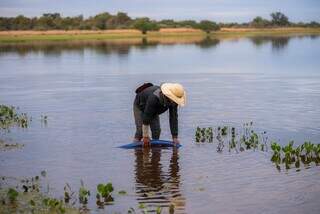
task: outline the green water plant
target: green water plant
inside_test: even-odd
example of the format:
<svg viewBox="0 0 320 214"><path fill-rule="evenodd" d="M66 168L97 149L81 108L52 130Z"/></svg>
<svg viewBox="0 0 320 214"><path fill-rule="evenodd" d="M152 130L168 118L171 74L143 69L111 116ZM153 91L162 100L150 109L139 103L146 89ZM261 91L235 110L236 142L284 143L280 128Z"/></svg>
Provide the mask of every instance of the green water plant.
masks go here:
<svg viewBox="0 0 320 214"><path fill-rule="evenodd" d="M221 129L221 134L222 136L226 136L228 133L228 128L229 127L225 126Z"/></svg>
<svg viewBox="0 0 320 214"><path fill-rule="evenodd" d="M211 143L213 142L213 131L212 127L207 127L203 128L197 127L195 133L195 140L197 143L202 142L202 143L206 142Z"/></svg>
<svg viewBox="0 0 320 214"><path fill-rule="evenodd" d="M268 138L264 135L267 133L262 131L261 136L256 132L252 129L253 122L243 124L243 133L238 132L235 127L230 127L225 125L223 126L218 126L216 130L211 127L202 128L197 127L195 133L195 140L198 144L200 142L204 143L207 142L212 143L215 138L217 141L217 152L222 152L224 148L225 143L229 144L228 152L234 151L238 153L239 151L242 152L246 150L252 150L250 149L256 150L267 151L268 147L267 142Z"/></svg>
<svg viewBox="0 0 320 214"><path fill-rule="evenodd" d="M127 192L125 190L121 190L117 192L119 193L117 194L122 195L127 195Z"/></svg>
<svg viewBox="0 0 320 214"><path fill-rule="evenodd" d="M320 144L314 144L308 141L301 145L296 147L294 147L294 141L289 141L288 145L282 146L275 142L272 142L271 147L271 148L273 152L271 159L271 160L276 166L279 171L281 170L281 165L284 165L285 170L288 170L293 167L297 168L298 171L301 165L301 161L305 166L307 169L313 162L315 165L319 165L320 161Z"/></svg>
<svg viewBox="0 0 320 214"><path fill-rule="evenodd" d="M10 143L0 139L0 151L6 151L15 149L19 149L25 146L23 145L25 144L15 143Z"/></svg>
<svg viewBox="0 0 320 214"><path fill-rule="evenodd" d="M106 203L114 201L113 196L112 198L112 193L114 190L112 183L108 183L106 184L98 184L97 187L97 191L99 196L98 195L97 199L99 198L99 202L101 197L102 198L103 198Z"/></svg>
<svg viewBox="0 0 320 214"><path fill-rule="evenodd" d="M15 202L19 194L18 191L12 188L9 188L8 193L7 191L7 196L9 199L11 203Z"/></svg>
<svg viewBox="0 0 320 214"><path fill-rule="evenodd" d="M67 204L71 202L72 205L75 205L76 201L74 195L75 197L75 193L76 192L72 191L71 187L67 182L66 185L64 187L64 202Z"/></svg>
<svg viewBox="0 0 320 214"><path fill-rule="evenodd" d="M60 200L53 198L44 198L43 200L43 204L49 207L49 211L53 213L63 214L66 213L66 209L64 204L62 200Z"/></svg>
<svg viewBox="0 0 320 214"><path fill-rule="evenodd" d="M17 110L19 109L13 106L0 105L0 129L2 129L8 131L9 131L11 127L16 126L23 128L27 128L30 120L26 113L18 113Z"/></svg>
<svg viewBox="0 0 320 214"><path fill-rule="evenodd" d="M90 192L84 185L84 183L81 179L81 185L79 189L79 203L83 205L84 206L88 203L88 199L90 196Z"/></svg>

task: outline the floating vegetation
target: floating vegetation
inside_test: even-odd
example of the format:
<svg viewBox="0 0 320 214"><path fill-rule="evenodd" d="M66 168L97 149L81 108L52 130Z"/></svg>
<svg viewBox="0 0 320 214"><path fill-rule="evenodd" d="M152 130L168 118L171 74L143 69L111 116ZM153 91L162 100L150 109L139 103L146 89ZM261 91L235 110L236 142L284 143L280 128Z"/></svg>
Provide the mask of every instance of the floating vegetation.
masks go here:
<svg viewBox="0 0 320 214"><path fill-rule="evenodd" d="M209 142L207 143L217 142L217 152L222 152L226 144L229 146L228 149L229 152L233 151L240 152L253 149L254 150L258 149L262 151L268 151L267 142L268 138L266 136L266 132L257 133L252 129L253 124L252 122L243 124L242 131L237 131L235 127L221 126L216 127L218 128L207 127L203 128L197 127L195 133L195 141L198 143L202 143Z"/></svg>
<svg viewBox="0 0 320 214"><path fill-rule="evenodd" d="M75 196L75 192L73 191L72 190L69 184L67 182L66 185L64 187L64 202L68 204L69 204L72 199L71 205L73 205L73 207L76 203L76 198L73 196Z"/></svg>
<svg viewBox="0 0 320 214"><path fill-rule="evenodd" d="M202 143L209 142L207 143L217 142L216 150L220 153L223 152L226 144L229 152L235 151L237 153L248 150L268 152L270 147L273 152L271 160L279 171L283 168L288 170L294 167L299 171L302 162L307 169L313 162L317 167L320 163L320 144L313 144L310 142L305 142L303 145L293 148L294 141L290 141L287 145L283 146L274 141L270 142L272 146L268 146L268 139L267 132L256 132L253 128L253 122L243 124L243 128L237 131L235 127L221 126L215 128L209 127L203 128L197 127L195 133L195 141L198 143Z"/></svg>
<svg viewBox="0 0 320 214"><path fill-rule="evenodd" d="M271 158L271 160L279 171L283 168L287 170L294 167L299 171L300 170L301 162L307 169L313 163L317 166L319 166L320 160L320 144L314 144L310 142L306 142L300 146L294 147L293 148L294 142L295 141L290 141L287 145L283 146L279 145L278 143L274 142L271 143L271 148L273 152L273 154Z"/></svg>
<svg viewBox="0 0 320 214"><path fill-rule="evenodd" d="M106 184L98 184L97 187L97 192L98 192L96 196L96 204L101 208L103 208L104 205L107 205L114 201L114 199L111 194L112 193L114 189L112 183L108 183Z"/></svg>
<svg viewBox="0 0 320 214"><path fill-rule="evenodd" d="M20 179L9 177L1 177L0 188L0 210L5 212L3 213L56 213L60 214L67 213L78 213L78 209L75 208L68 205L61 200L53 198L43 194L40 189L41 187L40 182L42 175L40 176L35 176L30 178L26 178Z"/></svg>
<svg viewBox="0 0 320 214"><path fill-rule="evenodd" d="M84 185L84 183L81 179L81 185L79 189L79 203L82 204L82 205L85 211L86 207L86 206L88 202L88 200L90 196L90 192Z"/></svg>
<svg viewBox="0 0 320 214"><path fill-rule="evenodd" d="M59 214L68 213L89 213L90 211L87 207L91 193L91 191L85 186L83 181L81 179L81 183L78 194L73 191L68 183L64 186L64 193L63 197L55 198L49 196L49 186L47 191L42 190L42 186L44 183L46 175L46 171L42 171L40 175L28 178L0 177L0 210L8 210L8 213L55 213ZM102 183L97 185L97 193L96 195L98 208L103 209L105 205L114 204L114 199L112 193L114 192L114 188L111 182L104 184ZM158 206L153 208L151 210L143 203L138 203L137 211L131 207L128 211L128 213L147 213L152 212L160 214L163 211L163 207ZM125 190L118 191L118 196L128 195ZM169 214L174 213L174 205L170 205L169 210Z"/></svg>
<svg viewBox="0 0 320 214"><path fill-rule="evenodd" d="M24 128L22 129L28 128L29 125L32 120L31 116L30 118L26 113L19 113L16 111L20 109L17 107L12 106L0 105L0 132L2 131L6 132L10 132L10 128L15 127ZM20 148L24 146L24 144L15 143L13 144L5 143L5 141L1 139L0 140L0 151L5 151L13 149ZM41 115L41 117L40 121L45 125L47 125L48 116L44 115Z"/></svg>
<svg viewBox="0 0 320 214"><path fill-rule="evenodd" d="M17 113L19 112L15 111L19 109L12 106L0 105L0 129L2 129L8 131L11 127L16 126L23 128L27 128L31 119L28 117L26 113Z"/></svg>
<svg viewBox="0 0 320 214"><path fill-rule="evenodd" d="M127 195L127 192L123 190L121 190L117 193L120 195Z"/></svg>
<svg viewBox="0 0 320 214"><path fill-rule="evenodd" d="M195 136L196 142L200 142L204 143L205 142L212 143L213 141L213 131L211 127L203 128L197 127L196 130Z"/></svg>
<svg viewBox="0 0 320 214"><path fill-rule="evenodd" d="M5 151L9 150L22 148L24 145L25 144L13 143L7 143L4 141L0 139L0 151Z"/></svg>
<svg viewBox="0 0 320 214"><path fill-rule="evenodd" d="M11 188L10 187L7 193L7 196L9 199L11 203L15 202L19 194L15 189Z"/></svg>

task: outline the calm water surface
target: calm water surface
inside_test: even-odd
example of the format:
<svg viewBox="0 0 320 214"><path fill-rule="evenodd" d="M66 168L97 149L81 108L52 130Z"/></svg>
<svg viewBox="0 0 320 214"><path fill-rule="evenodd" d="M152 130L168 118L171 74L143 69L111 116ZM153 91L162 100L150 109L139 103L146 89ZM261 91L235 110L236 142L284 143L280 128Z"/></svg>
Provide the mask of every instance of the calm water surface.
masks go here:
<svg viewBox="0 0 320 214"><path fill-rule="evenodd" d="M156 206L163 206L165 213L172 202L179 213L320 213L320 172L318 166L298 171L278 172L269 160L271 154L249 151L238 154L225 151L221 154L217 153L215 144L196 145L193 140L195 126L210 126L229 125L241 127L243 123L253 121L255 129L266 131L270 139L278 140L283 144L293 139L298 145L307 139L320 144L320 38L312 36L270 38L264 37L222 40L208 39L203 40L159 41L134 40L129 42L85 42L40 44L0 45L0 103L18 106L34 118L28 130L14 130L7 134L2 133L1 138L25 144L23 149L0 152L0 176L34 176L46 169L51 195L62 196L66 181L77 191L81 178L92 193L89 205L93 213L116 212L125 213L131 207L136 207L142 202L146 204L149 210L154 210ZM183 83L187 91L187 106L179 110L179 133L183 147L178 150L167 149L146 151L136 150L122 150L115 147L131 141L134 131L132 108L135 86L146 81L157 83L170 81ZM128 196L115 195L115 204L102 210L97 209L95 203L95 185L112 181L116 190L127 190ZM168 124L168 113L161 116L163 139L171 139ZM38 119L42 113L49 116L48 125L43 127Z"/></svg>

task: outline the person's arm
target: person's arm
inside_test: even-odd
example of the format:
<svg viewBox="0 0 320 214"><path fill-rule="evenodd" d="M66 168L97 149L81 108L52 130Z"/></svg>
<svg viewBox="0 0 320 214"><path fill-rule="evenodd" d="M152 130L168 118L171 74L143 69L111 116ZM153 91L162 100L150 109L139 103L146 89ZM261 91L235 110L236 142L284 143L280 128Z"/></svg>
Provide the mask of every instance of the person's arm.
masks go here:
<svg viewBox="0 0 320 214"><path fill-rule="evenodd" d="M178 140L178 120L177 105L173 105L175 106L170 106L169 109L169 118L170 128L173 140L175 143L179 143Z"/></svg>

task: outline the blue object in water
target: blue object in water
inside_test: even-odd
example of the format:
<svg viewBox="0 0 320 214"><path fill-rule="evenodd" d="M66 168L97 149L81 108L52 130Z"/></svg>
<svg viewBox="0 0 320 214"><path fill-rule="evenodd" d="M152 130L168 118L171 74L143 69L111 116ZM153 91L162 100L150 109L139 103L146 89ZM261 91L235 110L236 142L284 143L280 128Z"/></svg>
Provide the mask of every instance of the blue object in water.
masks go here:
<svg viewBox="0 0 320 214"><path fill-rule="evenodd" d="M182 146L180 144L176 145L171 141L161 140L152 140L150 141L151 147L176 147L178 148ZM134 142L132 143L120 146L117 148L132 149L142 147L142 142Z"/></svg>

